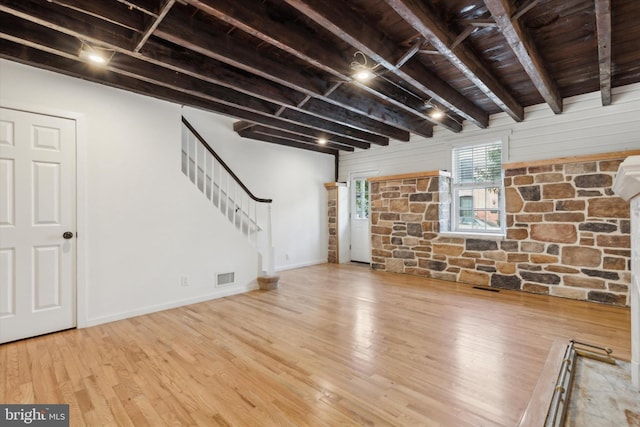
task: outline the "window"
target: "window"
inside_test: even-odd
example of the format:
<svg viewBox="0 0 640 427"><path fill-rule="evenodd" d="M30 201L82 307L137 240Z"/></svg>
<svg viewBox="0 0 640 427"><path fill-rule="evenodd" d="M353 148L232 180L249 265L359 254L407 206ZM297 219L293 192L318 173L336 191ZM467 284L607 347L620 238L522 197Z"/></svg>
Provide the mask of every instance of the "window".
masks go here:
<svg viewBox="0 0 640 427"><path fill-rule="evenodd" d="M369 184L366 178L360 179L355 179L355 219L368 219L369 215Z"/></svg>
<svg viewBox="0 0 640 427"><path fill-rule="evenodd" d="M458 232L489 233L503 234L503 183L501 166L502 162L502 143L492 143L490 144L455 147L452 153L453 164L452 168L453 172L451 190L452 190L451 231Z"/></svg>

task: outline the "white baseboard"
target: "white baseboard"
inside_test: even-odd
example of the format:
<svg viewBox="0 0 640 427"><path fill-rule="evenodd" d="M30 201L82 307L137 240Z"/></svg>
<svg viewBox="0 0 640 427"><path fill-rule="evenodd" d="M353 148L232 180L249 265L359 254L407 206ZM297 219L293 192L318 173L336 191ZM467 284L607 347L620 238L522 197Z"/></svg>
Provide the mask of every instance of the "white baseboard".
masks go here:
<svg viewBox="0 0 640 427"><path fill-rule="evenodd" d="M328 262L328 261L325 257L325 259L316 260L304 262L303 263L295 264L281 266L277 266L273 269L276 271L282 271L300 268L315 265L326 263Z"/></svg>
<svg viewBox="0 0 640 427"><path fill-rule="evenodd" d="M198 296L145 307L137 309L89 319L85 322L79 328L89 327L120 320L174 308L197 303L233 295L242 294L259 288L255 280L248 284L243 286L232 286L221 288L217 288L216 292Z"/></svg>
<svg viewBox="0 0 640 427"><path fill-rule="evenodd" d="M640 392L640 362L638 361L631 361L631 371L632 383L636 391Z"/></svg>
<svg viewBox="0 0 640 427"><path fill-rule="evenodd" d="M89 318L84 322L78 322L78 328L84 328L147 314L201 302L223 297L244 293L258 289L258 285L255 280L248 284L243 286L238 285L216 288L216 292L213 292L195 297L177 300L155 305L143 307L136 309L93 318ZM328 259L320 259L302 263L276 267L275 271L282 271L320 264L326 263Z"/></svg>

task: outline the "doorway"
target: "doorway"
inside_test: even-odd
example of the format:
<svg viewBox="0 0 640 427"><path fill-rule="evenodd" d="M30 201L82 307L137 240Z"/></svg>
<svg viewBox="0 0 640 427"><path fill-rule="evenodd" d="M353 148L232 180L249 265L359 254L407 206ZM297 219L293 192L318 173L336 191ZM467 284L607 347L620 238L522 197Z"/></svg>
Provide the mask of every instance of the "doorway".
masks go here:
<svg viewBox="0 0 640 427"><path fill-rule="evenodd" d="M351 218L350 222L351 252L351 260L356 262L371 263L370 226L370 185L366 177L372 176L374 173L364 173L351 175L350 185L351 189L350 195L351 201Z"/></svg>
<svg viewBox="0 0 640 427"><path fill-rule="evenodd" d="M76 124L75 120L0 107L0 343L16 340L76 327Z"/></svg>

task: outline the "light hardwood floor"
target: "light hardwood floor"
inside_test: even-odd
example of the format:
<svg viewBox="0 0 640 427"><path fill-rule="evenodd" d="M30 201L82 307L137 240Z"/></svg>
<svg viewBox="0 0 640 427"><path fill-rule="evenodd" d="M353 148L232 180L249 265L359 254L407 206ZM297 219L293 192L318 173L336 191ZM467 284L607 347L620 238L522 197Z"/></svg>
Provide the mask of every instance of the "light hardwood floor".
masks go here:
<svg viewBox="0 0 640 427"><path fill-rule="evenodd" d="M617 358L630 359L629 309L508 291L495 293L453 283L371 271L367 266L326 264L282 272L279 290L258 291L79 330L66 331L0 346L0 403L69 403L72 425L159 426L163 425L298 426L377 425L436 426L515 426L526 406L553 341L573 338L612 347Z"/></svg>

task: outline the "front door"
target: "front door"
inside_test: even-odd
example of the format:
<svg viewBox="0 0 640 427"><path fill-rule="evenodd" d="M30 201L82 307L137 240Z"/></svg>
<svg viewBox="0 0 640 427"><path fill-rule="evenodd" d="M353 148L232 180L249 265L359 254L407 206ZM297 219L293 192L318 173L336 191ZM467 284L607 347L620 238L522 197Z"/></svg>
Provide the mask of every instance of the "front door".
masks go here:
<svg viewBox="0 0 640 427"><path fill-rule="evenodd" d="M351 186L351 260L359 262L370 263L371 259L369 220L369 214L370 210L369 201L369 184L365 175L352 176Z"/></svg>
<svg viewBox="0 0 640 427"><path fill-rule="evenodd" d="M0 343L11 341L74 327L76 323L76 309L75 286L76 280L75 199L75 172L76 128L74 120L8 109L0 108Z"/></svg>

